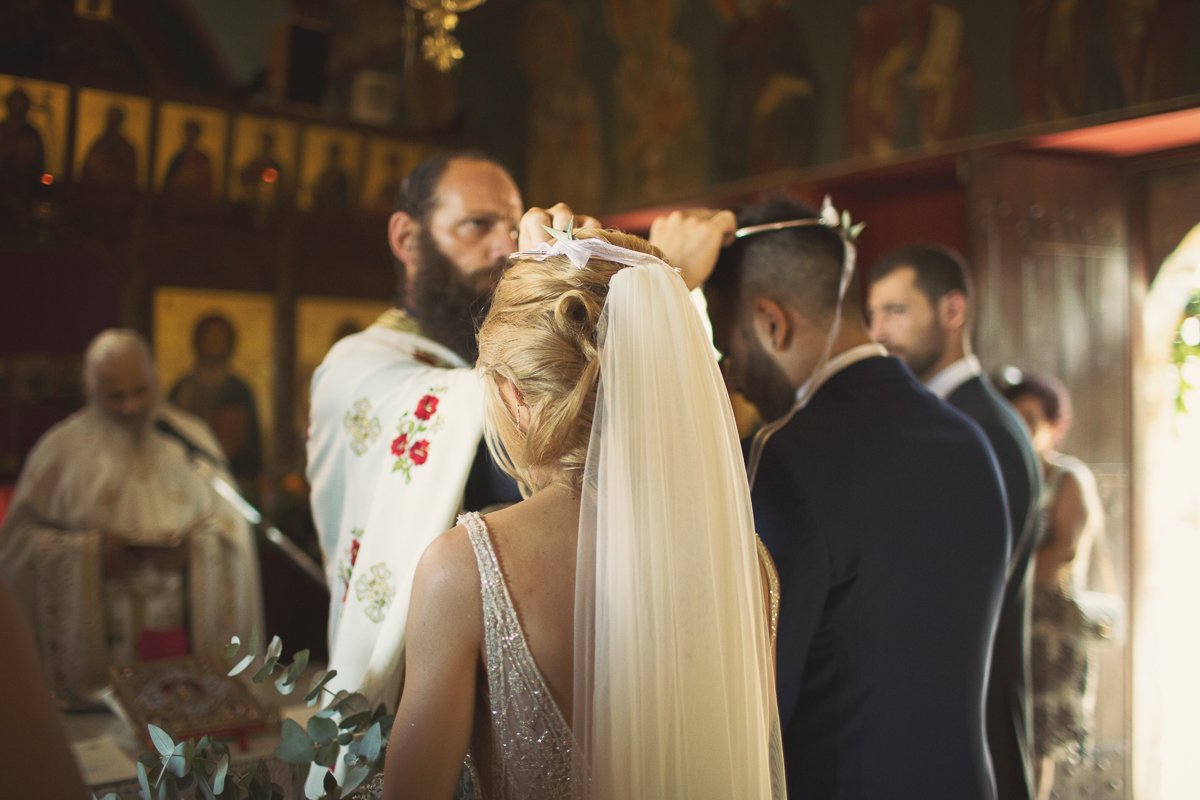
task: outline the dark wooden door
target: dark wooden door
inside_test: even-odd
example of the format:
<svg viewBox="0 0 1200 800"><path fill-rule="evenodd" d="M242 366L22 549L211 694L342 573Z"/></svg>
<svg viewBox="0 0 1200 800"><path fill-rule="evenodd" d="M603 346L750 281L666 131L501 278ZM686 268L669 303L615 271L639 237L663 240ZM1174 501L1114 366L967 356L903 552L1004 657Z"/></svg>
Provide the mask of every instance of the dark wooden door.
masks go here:
<svg viewBox="0 0 1200 800"><path fill-rule="evenodd" d="M1075 423L1061 449L1088 462L1096 474L1106 514L1106 536L1122 592L1128 603L1130 535L1130 471L1132 448L1130 417L1131 356L1130 349L1131 273L1125 187L1120 171L1108 164L1079 158L1034 153L975 155L970 166L968 211L971 261L979 300L974 339L977 352L989 373L1007 364L1058 376L1068 387L1075 405ZM1061 797L1129 798L1129 657L1124 649L1098 654L1096 669L1098 685L1093 755L1075 768L1059 766L1056 787Z"/></svg>

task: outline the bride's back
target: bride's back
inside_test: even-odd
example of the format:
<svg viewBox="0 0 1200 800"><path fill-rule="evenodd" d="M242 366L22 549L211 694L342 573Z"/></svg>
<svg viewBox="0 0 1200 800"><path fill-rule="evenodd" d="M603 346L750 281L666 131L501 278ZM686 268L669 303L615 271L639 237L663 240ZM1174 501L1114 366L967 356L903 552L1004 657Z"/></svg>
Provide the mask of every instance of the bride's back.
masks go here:
<svg viewBox="0 0 1200 800"><path fill-rule="evenodd" d="M480 629L481 681L488 691L478 694L471 749L486 796L571 796L574 743L572 735L576 556L579 536L580 494L597 393L599 366L597 331L609 280L622 266L594 261L588 270L563 269L561 264L526 261L512 265L497 288L490 313L479 333L479 368L484 377L488 444L503 469L516 478L530 495L526 501L478 519L464 519L479 571L484 621ZM549 713L538 695L548 693L556 713ZM530 771L520 762L523 756L542 761ZM606 232L607 237L636 239ZM524 658L526 644L532 665Z"/></svg>
<svg viewBox="0 0 1200 800"><path fill-rule="evenodd" d="M571 720L573 683L573 638L575 575L579 512L578 498L568 491L556 487L544 491L527 501L484 517L487 531L521 628L538 670L548 686L555 704L569 725Z"/></svg>
<svg viewBox="0 0 1200 800"><path fill-rule="evenodd" d="M389 744L389 783L400 796L445 796L452 775L447 761L467 751L487 797L568 798L582 795L634 797L762 797L781 785L777 737L767 629L741 452L711 350L684 285L646 241L614 232L583 231L579 243L559 242L561 253L515 260L501 279L480 335L478 368L485 381L487 445L502 468L520 482L528 500L482 517L470 513L425 551L414 582L406 681ZM603 409L596 412L602 360L605 377ZM695 435L709 426L718 429L712 438ZM657 320L648 330L638 320Z"/></svg>

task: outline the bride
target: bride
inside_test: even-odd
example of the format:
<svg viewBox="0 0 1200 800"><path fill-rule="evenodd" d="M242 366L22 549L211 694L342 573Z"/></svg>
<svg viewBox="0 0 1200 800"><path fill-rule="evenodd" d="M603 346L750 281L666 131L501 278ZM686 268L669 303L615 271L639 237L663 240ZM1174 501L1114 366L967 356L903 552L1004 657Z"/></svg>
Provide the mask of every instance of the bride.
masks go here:
<svg viewBox="0 0 1200 800"><path fill-rule="evenodd" d="M730 407L708 339L682 279L646 241L616 231L554 232L555 242L513 255L479 333L479 367L487 389L487 443L501 466L522 484L526 501L485 516L466 514L426 550L417 569L408 621L405 683L388 746L384 797L447 798L470 789L476 798L763 798L784 796L771 654L772 620L768 567L753 531L746 476Z"/></svg>

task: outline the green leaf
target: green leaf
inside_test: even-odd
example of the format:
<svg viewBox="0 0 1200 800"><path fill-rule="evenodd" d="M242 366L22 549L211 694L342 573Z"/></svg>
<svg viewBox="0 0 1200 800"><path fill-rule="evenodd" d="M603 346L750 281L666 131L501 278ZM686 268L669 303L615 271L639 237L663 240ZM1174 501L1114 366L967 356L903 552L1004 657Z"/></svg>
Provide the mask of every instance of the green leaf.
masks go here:
<svg viewBox="0 0 1200 800"><path fill-rule="evenodd" d="M283 679L288 684L294 684L308 664L310 656L310 651L306 649L293 655L293 661L288 667Z"/></svg>
<svg viewBox="0 0 1200 800"><path fill-rule="evenodd" d="M186 772L186 760L184 755L186 748L186 742L179 742L175 747L171 755L164 757L164 765L170 773L178 777L182 777Z"/></svg>
<svg viewBox="0 0 1200 800"><path fill-rule="evenodd" d="M337 761L337 756L340 749L337 741L331 741L317 747L314 763L323 766L331 768L335 766Z"/></svg>
<svg viewBox="0 0 1200 800"><path fill-rule="evenodd" d="M241 640L239 636L233 635L225 648L225 657L228 659L232 659L236 657L240 651L241 647Z"/></svg>
<svg viewBox="0 0 1200 800"><path fill-rule="evenodd" d="M227 674L229 677L235 676L243 672L255 660L255 656L252 651L250 654L242 658Z"/></svg>
<svg viewBox="0 0 1200 800"><path fill-rule="evenodd" d="M379 757L382 740L382 734L379 723L375 722L359 742L360 753L364 756L369 763L374 764Z"/></svg>
<svg viewBox="0 0 1200 800"><path fill-rule="evenodd" d="M380 722L381 728L384 733L383 738L386 746L387 740L394 723L395 714L384 714L376 720Z"/></svg>
<svg viewBox="0 0 1200 800"><path fill-rule="evenodd" d="M346 729L353 729L357 730L358 727L367 725L372 719L372 714L368 711L362 711L343 718L340 723L339 727Z"/></svg>
<svg viewBox="0 0 1200 800"><path fill-rule="evenodd" d="M281 728L281 740L275 751L275 756L285 763L294 764L311 764L315 749L306 731L294 720L286 719Z"/></svg>
<svg viewBox="0 0 1200 800"><path fill-rule="evenodd" d="M342 689L337 691L327 703L326 708L335 712L340 710L341 705L351 694L348 690Z"/></svg>
<svg viewBox="0 0 1200 800"><path fill-rule="evenodd" d="M345 731L337 737L338 744L344 747L354 741L355 737L355 733L352 731Z"/></svg>
<svg viewBox="0 0 1200 800"><path fill-rule="evenodd" d="M252 678L253 682L257 684L265 681L270 676L277 666L278 661L277 657L267 656L263 665L256 674Z"/></svg>
<svg viewBox="0 0 1200 800"><path fill-rule="evenodd" d="M212 786L214 793L219 794L224 791L224 786L230 763L228 753L218 760L216 770L212 779Z"/></svg>
<svg viewBox="0 0 1200 800"><path fill-rule="evenodd" d="M346 773L344 785L342 789L345 794L349 794L357 788L372 774L372 767L365 765L357 765L348 769Z"/></svg>
<svg viewBox="0 0 1200 800"><path fill-rule="evenodd" d="M185 747L183 752L184 762L184 773L185 775L190 773L199 748L195 740L189 739L185 743Z"/></svg>
<svg viewBox="0 0 1200 800"><path fill-rule="evenodd" d="M248 651L251 655L256 654L259 648L259 633L256 627L252 629L251 635L249 640Z"/></svg>
<svg viewBox="0 0 1200 800"><path fill-rule="evenodd" d="M313 743L319 746L334 740L338 734L338 725L331 719L318 716L314 716L309 719L307 725L307 732L309 737Z"/></svg>
<svg viewBox="0 0 1200 800"><path fill-rule="evenodd" d="M153 745L161 756L169 756L175 751L175 743L167 732L158 726L151 724L147 725Z"/></svg>
<svg viewBox="0 0 1200 800"><path fill-rule="evenodd" d="M339 698L334 701L331 705L343 716L350 715L354 715L361 712L369 712L371 708L370 701L362 694L357 692L353 693L346 692L343 697L339 692Z"/></svg>
<svg viewBox="0 0 1200 800"><path fill-rule="evenodd" d="M338 786L336 778L332 772L328 772L325 777L323 783L326 792L330 794L337 791Z"/></svg>
<svg viewBox="0 0 1200 800"><path fill-rule="evenodd" d="M139 788L141 800L153 800L153 795L150 788L148 775L144 764L138 761L136 765Z"/></svg>
<svg viewBox="0 0 1200 800"><path fill-rule="evenodd" d="M278 660L282 653L282 642L279 636L275 635L271 640L266 651L266 657L269 659L273 659Z"/></svg>
<svg viewBox="0 0 1200 800"><path fill-rule="evenodd" d="M319 678L305 698L306 701L310 706L314 704L319 697L326 684L337 674L337 670L329 670L319 677Z"/></svg>
<svg viewBox="0 0 1200 800"><path fill-rule="evenodd" d="M291 695L295 689L295 684L294 680L288 680L288 675L286 672L275 681L275 687L278 693L284 696Z"/></svg>

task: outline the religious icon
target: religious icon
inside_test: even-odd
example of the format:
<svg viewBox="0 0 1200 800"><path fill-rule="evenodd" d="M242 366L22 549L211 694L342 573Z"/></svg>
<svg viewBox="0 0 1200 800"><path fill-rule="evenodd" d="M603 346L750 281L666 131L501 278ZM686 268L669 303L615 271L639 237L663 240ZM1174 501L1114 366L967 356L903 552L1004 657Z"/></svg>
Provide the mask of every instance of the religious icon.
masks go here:
<svg viewBox="0 0 1200 800"><path fill-rule="evenodd" d="M43 187L52 185L63 166L67 106L69 94L67 88L61 85L0 75L0 101L3 105L4 117L0 121L0 208L23 217Z"/></svg>
<svg viewBox="0 0 1200 800"><path fill-rule="evenodd" d="M363 179L362 204L367 211L388 215L393 211L396 194L405 176L423 160L433 154L429 150L418 145L380 137L372 137L367 148L366 168Z"/></svg>
<svg viewBox="0 0 1200 800"><path fill-rule="evenodd" d="M594 86L581 72L582 38L578 16L559 0L537 0L526 8L523 17L522 63L533 101L528 104L525 195L533 204L550 205L562 197L571 197L578 208L597 208L603 202L605 169L598 98Z"/></svg>
<svg viewBox="0 0 1200 800"><path fill-rule="evenodd" d="M223 184L226 131L226 117L222 112L210 108L165 102L160 109L159 118L155 176L156 188L164 195L177 200L206 201L218 195Z"/></svg>
<svg viewBox="0 0 1200 800"><path fill-rule="evenodd" d="M236 120L230 171L229 193L232 200L252 203L264 207L273 206L284 196L290 193L295 184L294 170L297 150L295 126L290 123L244 114Z"/></svg>
<svg viewBox="0 0 1200 800"><path fill-rule="evenodd" d="M113 0L75 0L75 12L77 16L94 21L106 22L111 20Z"/></svg>
<svg viewBox="0 0 1200 800"><path fill-rule="evenodd" d="M927 0L873 0L857 9L847 111L849 155L886 156L902 148L933 145L967 134L971 95L971 72L964 40L964 14L958 6Z"/></svg>
<svg viewBox="0 0 1200 800"><path fill-rule="evenodd" d="M64 169L69 91L67 87L59 84L0 75L0 100L4 105L5 117L0 123L0 177L9 170L30 176L34 173L33 165L40 163L41 169L35 177L40 183L43 172L58 178Z"/></svg>
<svg viewBox="0 0 1200 800"><path fill-rule="evenodd" d="M673 38L679 14L679 0L604 0L605 21L620 52L612 84L616 102L614 190L611 194L615 200L636 201L699 189L708 178L707 130L700 122L693 51Z"/></svg>
<svg viewBox="0 0 1200 800"><path fill-rule="evenodd" d="M801 33L800 18L784 0L712 0L727 25L720 51L722 84L718 102L716 149L717 167L722 178L732 179L808 164L812 158L816 126L815 75Z"/></svg>
<svg viewBox="0 0 1200 800"><path fill-rule="evenodd" d="M171 386L168 396L172 403L200 417L213 429L229 462L232 473L243 483L253 485L262 468L261 435L255 396L249 385L231 368L231 360L237 348L237 332L230 318L218 310L199 318L193 327L193 368Z"/></svg>
<svg viewBox="0 0 1200 800"><path fill-rule="evenodd" d="M356 185L362 156L361 139L350 132L316 126L304 130L302 150L301 187L297 205L304 210L345 211L349 209L353 189Z"/></svg>
<svg viewBox="0 0 1200 800"><path fill-rule="evenodd" d="M1069 0L1021 0L1017 9L1016 66L1017 102L1021 121L1028 123L1063 119L1170 98L1179 95L1188 40L1188 0L1107 0L1090 4Z"/></svg>
<svg viewBox="0 0 1200 800"><path fill-rule="evenodd" d="M154 344L161 382L167 397L178 406L202 418L214 431L234 474L243 486L251 489L272 451L273 406L271 402L274 373L274 303L272 295L165 287L154 292Z"/></svg>
<svg viewBox="0 0 1200 800"><path fill-rule="evenodd" d="M82 185L92 189L131 191L145 187L148 173L148 155L150 104L145 98L87 89L79 90L77 106L75 150L75 177Z"/></svg>

